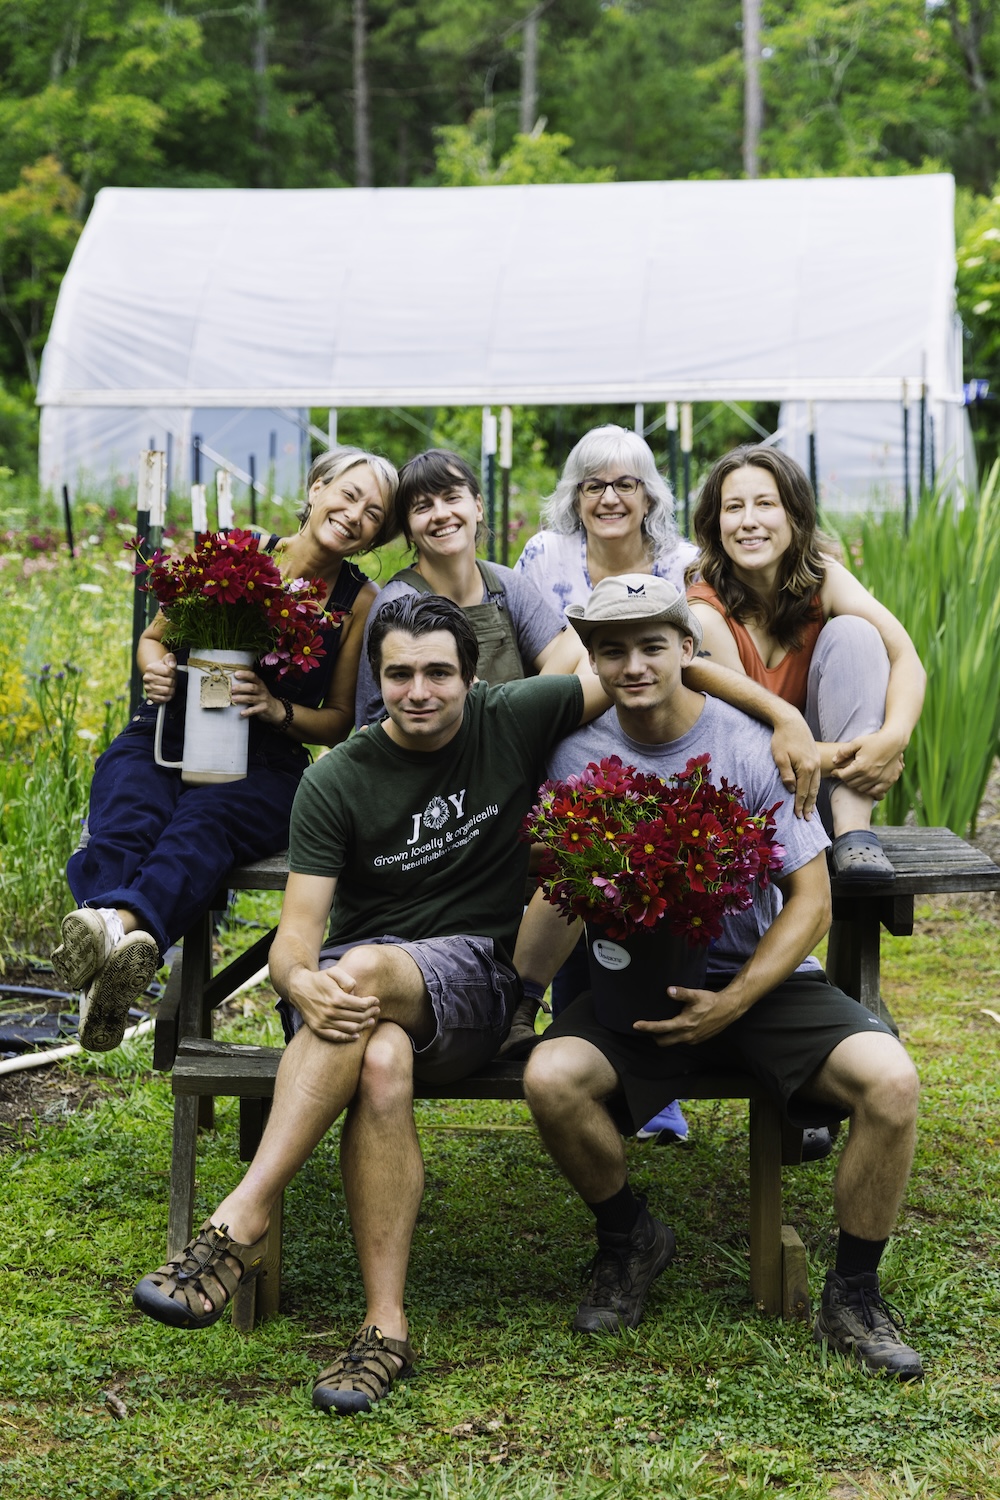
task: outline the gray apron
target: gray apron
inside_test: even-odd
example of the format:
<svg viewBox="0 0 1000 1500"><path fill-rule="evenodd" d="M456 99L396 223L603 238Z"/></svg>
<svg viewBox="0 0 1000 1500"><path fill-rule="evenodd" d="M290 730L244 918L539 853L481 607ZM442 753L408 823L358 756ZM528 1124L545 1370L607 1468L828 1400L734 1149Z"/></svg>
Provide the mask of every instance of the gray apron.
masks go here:
<svg viewBox="0 0 1000 1500"><path fill-rule="evenodd" d="M526 673L519 651L512 621L506 605L506 596L502 578L489 563L477 559L477 566L484 583L485 599L482 604L464 607L462 611L472 626L479 645L479 655L476 674L480 680L492 685L523 679ZM420 594L431 594L435 592L424 578L412 568L407 568L395 575L393 581L403 581Z"/></svg>

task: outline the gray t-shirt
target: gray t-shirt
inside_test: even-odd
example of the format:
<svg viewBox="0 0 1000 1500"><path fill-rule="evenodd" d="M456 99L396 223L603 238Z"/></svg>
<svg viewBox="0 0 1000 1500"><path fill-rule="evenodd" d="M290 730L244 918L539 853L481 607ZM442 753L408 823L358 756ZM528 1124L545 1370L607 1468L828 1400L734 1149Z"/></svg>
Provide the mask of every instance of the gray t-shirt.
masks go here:
<svg viewBox="0 0 1000 1500"><path fill-rule="evenodd" d="M490 568L502 578L505 607L512 623L526 678L535 674L534 661L541 652L566 626L562 614L544 598L531 580L509 568L493 563ZM368 616L363 642L356 694L356 727L377 722L385 716L380 690L368 665L367 644L371 622L380 608L401 595L418 592L406 580L391 579L379 593Z"/></svg>
<svg viewBox="0 0 1000 1500"><path fill-rule="evenodd" d="M782 803L774 815L777 842L785 848L781 874L792 874L830 845L817 815L807 822L794 816L794 803L781 782L770 751L770 729L715 698L707 697L698 721L688 733L675 741L650 745L633 740L623 732L614 709L570 735L557 746L549 762L549 778L560 779L581 772L587 764L617 754L623 763L665 779L684 769L689 759L707 753L711 756L710 778L717 783L722 777L743 790L745 805L754 813ZM709 948L708 975L724 978L738 971L753 953L761 936L771 926L781 909L781 894L773 883L762 889L755 885L753 905L724 919L722 935ZM799 967L800 971L820 968L817 960L810 956Z"/></svg>

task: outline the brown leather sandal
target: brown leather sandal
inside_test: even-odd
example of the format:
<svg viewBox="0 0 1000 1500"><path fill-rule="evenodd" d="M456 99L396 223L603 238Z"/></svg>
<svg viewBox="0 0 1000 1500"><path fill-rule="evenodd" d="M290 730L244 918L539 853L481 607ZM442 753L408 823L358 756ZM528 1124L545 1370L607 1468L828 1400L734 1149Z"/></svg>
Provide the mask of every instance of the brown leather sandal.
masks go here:
<svg viewBox="0 0 1000 1500"><path fill-rule="evenodd" d="M140 1281L133 1291L133 1303L141 1312L162 1323L178 1328L206 1328L217 1322L240 1286L252 1280L263 1269L267 1243L267 1232L253 1244L245 1245L231 1239L225 1226L220 1228L207 1221L180 1255ZM212 1302L212 1311L204 1311L202 1297Z"/></svg>
<svg viewBox="0 0 1000 1500"><path fill-rule="evenodd" d="M317 1408L342 1414L370 1411L373 1404L385 1396L395 1380L412 1374L416 1352L408 1341L388 1338L373 1324L357 1332L347 1351L316 1376L311 1403ZM398 1369L392 1354L404 1360L403 1367Z"/></svg>

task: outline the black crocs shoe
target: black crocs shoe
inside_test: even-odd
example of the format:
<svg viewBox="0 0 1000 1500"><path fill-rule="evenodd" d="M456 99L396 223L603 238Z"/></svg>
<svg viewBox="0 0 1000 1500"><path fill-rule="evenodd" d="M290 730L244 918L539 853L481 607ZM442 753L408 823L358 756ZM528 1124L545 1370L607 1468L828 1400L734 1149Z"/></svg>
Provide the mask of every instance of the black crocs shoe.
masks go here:
<svg viewBox="0 0 1000 1500"><path fill-rule="evenodd" d="M919 1354L900 1339L898 1331L906 1326L900 1312L882 1297L877 1273L864 1273L844 1278L831 1269L827 1276L813 1331L816 1342L826 1342L829 1347L859 1362L870 1372L886 1371L902 1381L922 1380L924 1372Z"/></svg>
<svg viewBox="0 0 1000 1500"><path fill-rule="evenodd" d="M574 1330L589 1333L613 1333L637 1326L641 1319L645 1302L652 1284L673 1258L677 1246L672 1229L651 1215L643 1202L639 1217L631 1233L624 1235L598 1235L599 1249L590 1266L592 1279L589 1294L579 1307L573 1323Z"/></svg>

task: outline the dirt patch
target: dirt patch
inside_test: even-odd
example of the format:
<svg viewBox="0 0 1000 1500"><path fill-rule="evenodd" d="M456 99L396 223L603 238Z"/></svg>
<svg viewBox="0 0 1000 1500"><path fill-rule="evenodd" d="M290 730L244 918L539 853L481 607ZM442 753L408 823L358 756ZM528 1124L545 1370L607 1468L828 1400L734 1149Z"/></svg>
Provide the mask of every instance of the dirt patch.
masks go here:
<svg viewBox="0 0 1000 1500"><path fill-rule="evenodd" d="M68 1075L56 1063L0 1075L0 1152L20 1146L38 1131L39 1126L56 1123L66 1116L92 1106L100 1097L100 1087L92 1080ZM5 984L35 989L58 989L59 985L52 973L27 962L8 962L0 976ZM71 1003L52 1000L33 1004L30 996L0 995L0 1006L7 1011L32 1011L52 1008L73 1009Z"/></svg>
<svg viewBox="0 0 1000 1500"><path fill-rule="evenodd" d="M0 1152L20 1146L38 1131L39 1126L56 1123L68 1115L93 1106L99 1099L101 1090L93 1081L64 1075L56 1064L36 1068L23 1072L0 1076Z"/></svg>

